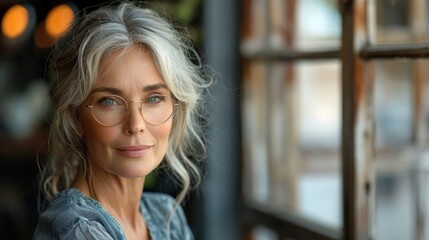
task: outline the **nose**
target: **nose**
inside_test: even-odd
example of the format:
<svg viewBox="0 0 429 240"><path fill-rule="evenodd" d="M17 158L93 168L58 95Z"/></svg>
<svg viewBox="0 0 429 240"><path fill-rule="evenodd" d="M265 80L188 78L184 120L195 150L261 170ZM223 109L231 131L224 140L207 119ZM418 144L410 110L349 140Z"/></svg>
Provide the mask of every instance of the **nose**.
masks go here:
<svg viewBox="0 0 429 240"><path fill-rule="evenodd" d="M128 111L126 123L124 127L124 130L125 134L129 134L127 135L134 134L143 133L145 130L146 125L144 120L142 111L139 105L137 104L130 104L128 107Z"/></svg>

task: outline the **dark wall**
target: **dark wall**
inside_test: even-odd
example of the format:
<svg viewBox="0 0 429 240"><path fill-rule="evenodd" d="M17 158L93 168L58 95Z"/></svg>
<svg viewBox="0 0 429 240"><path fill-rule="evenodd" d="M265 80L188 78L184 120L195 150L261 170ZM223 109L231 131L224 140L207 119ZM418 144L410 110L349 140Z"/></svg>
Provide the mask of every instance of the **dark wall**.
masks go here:
<svg viewBox="0 0 429 240"><path fill-rule="evenodd" d="M39 48L35 46L34 41L35 30L32 30L27 38L14 42L7 41L2 35L0 39L0 233L1 239L31 239L38 217L38 180L38 159L43 159L47 151L47 143L49 128L49 110L35 117L33 113L33 100L41 101L42 106L48 107L45 102L49 83L45 78L45 64L51 48ZM196 208L201 207L193 192L185 208L191 227L196 233L198 240L198 230L201 226L200 213ZM56 5L65 1L34 0L26 2L32 5L36 13L36 25L44 20L49 10ZM153 185L146 189L150 191L160 191L174 195L177 191L177 187L161 172ZM102 3L107 1L82 0L68 1L73 2L79 10ZM198 14L193 14L191 18L183 18L182 25L193 24L192 29L196 30L199 23ZM0 1L0 18L6 11L10 6L26 1L6 1ZM185 1L171 1L155 1L158 7L166 3L169 7L165 9L173 9L175 5Z"/></svg>

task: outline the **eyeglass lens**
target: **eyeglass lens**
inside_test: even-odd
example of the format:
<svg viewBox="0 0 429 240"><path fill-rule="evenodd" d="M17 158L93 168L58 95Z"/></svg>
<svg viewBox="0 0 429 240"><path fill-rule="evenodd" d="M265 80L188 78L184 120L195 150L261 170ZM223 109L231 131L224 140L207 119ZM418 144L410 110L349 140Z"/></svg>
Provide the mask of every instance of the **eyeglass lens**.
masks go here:
<svg viewBox="0 0 429 240"><path fill-rule="evenodd" d="M142 101L137 102L127 101L121 97L112 95L107 96L103 96L96 99L93 103L92 108L92 112L95 119L101 124L107 126L112 126L117 124L121 122L124 118L130 109L129 108L128 103L133 103L140 104L140 110L144 120L149 124L154 125L159 125L165 122L172 116L173 112L174 104L169 96L160 95L156 95L150 96L146 98Z"/></svg>

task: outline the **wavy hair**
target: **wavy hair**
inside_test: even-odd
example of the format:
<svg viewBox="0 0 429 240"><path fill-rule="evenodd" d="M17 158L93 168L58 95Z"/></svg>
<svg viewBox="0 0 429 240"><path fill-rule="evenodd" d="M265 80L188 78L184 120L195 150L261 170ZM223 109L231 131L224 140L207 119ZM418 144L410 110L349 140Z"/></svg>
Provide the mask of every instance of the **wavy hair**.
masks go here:
<svg viewBox="0 0 429 240"><path fill-rule="evenodd" d="M128 2L105 6L87 14L82 12L66 33L58 41L50 56L47 69L52 86L50 93L53 111L53 118L50 132L48 157L41 174L41 188L48 201L58 192L70 188L75 180L90 173L87 162L89 158L84 139L79 132L78 115L78 108L88 96L96 82L100 63L103 57L115 50L120 49L126 50L136 46L143 46L151 52L158 69L174 98L179 105L173 119L173 126L170 133L169 144L163 164L167 165L173 174L174 179L183 187L176 199L180 203L192 187L200 182L201 178L198 162L205 157L205 149L203 135L199 124L202 114L202 97L209 83L202 73L202 67L199 56L189 43L187 39L180 34L167 19L153 11Z"/></svg>

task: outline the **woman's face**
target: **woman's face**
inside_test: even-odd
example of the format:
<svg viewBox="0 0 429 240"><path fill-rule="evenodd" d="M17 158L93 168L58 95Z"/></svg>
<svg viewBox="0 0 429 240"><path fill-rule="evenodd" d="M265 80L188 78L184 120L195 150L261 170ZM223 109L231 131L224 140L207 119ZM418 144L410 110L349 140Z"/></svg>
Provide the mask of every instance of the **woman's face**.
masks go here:
<svg viewBox="0 0 429 240"><path fill-rule="evenodd" d="M141 101L151 96L166 95L171 95L158 71L150 53L142 47L135 47L123 54L122 50L115 51L103 58L100 67L100 73L94 88L80 109L80 115L79 119L92 163L93 170L107 173L126 178L137 178L146 176L160 164L166 152L170 133L172 126L172 117L162 124L154 126L145 122L139 110L139 103L128 102L128 111L121 122L113 126L103 126L93 117L91 108L86 105L92 105L95 100L110 95L117 95L128 101ZM111 98L100 102L107 105L116 104Z"/></svg>

